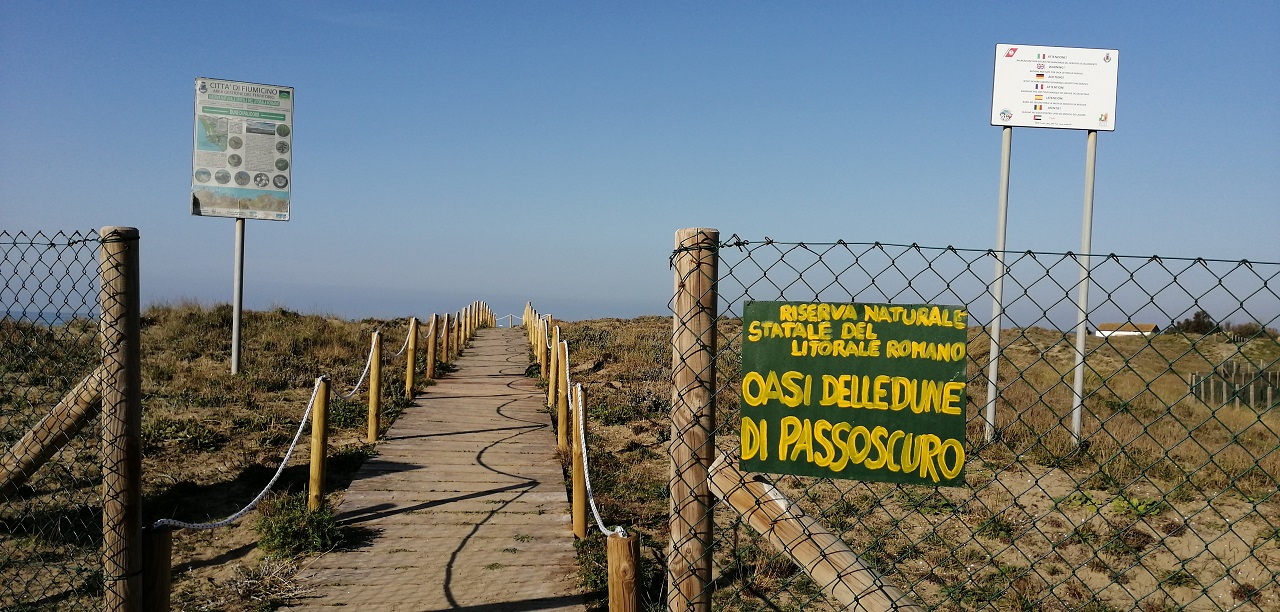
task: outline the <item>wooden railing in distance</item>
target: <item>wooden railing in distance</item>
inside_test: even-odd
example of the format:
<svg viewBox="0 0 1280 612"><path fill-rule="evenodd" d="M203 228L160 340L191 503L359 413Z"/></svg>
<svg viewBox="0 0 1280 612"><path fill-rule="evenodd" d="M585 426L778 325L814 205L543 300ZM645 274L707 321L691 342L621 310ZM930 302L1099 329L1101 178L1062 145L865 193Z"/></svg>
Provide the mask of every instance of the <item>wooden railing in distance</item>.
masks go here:
<svg viewBox="0 0 1280 612"><path fill-rule="evenodd" d="M576 428L570 425L585 418L585 392L580 384L571 389L568 343L560 338L560 330L550 315L540 315L529 302L524 309L523 321L534 362L539 365L541 376L547 383L546 405L555 411L557 431L557 450L571 454L571 502L574 536L580 539L585 538L588 530L588 503L586 458L583 454L584 445ZM636 580L639 573L639 535L616 532L608 535L606 543L608 566L609 610L616 612L630 612L638 609L639 604Z"/></svg>

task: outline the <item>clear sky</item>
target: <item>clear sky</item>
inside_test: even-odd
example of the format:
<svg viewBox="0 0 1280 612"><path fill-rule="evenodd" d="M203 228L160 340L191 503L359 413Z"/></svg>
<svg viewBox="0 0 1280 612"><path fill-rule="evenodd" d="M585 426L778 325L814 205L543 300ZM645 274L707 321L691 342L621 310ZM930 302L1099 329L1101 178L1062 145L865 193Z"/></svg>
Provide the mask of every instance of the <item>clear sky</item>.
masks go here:
<svg viewBox="0 0 1280 612"><path fill-rule="evenodd" d="M0 1L0 228L11 230L91 229L106 225L135 225L143 234L143 301L231 300L234 220L189 215L194 77L202 76L296 87L292 221L247 221L246 308L284 307L353 317L422 315L485 298L502 314L519 311L526 299L566 319L665 313L672 283L668 260L676 228L702 226L757 239L912 243L986 249L994 245L1001 130L988 121L996 43L1119 49L1121 54L1116 131L1099 133L1093 252L1280 261L1280 2L929 3L907 2L225 2L81 3ZM1014 132L1008 248L1079 251L1086 135L1081 131L1020 129Z"/></svg>

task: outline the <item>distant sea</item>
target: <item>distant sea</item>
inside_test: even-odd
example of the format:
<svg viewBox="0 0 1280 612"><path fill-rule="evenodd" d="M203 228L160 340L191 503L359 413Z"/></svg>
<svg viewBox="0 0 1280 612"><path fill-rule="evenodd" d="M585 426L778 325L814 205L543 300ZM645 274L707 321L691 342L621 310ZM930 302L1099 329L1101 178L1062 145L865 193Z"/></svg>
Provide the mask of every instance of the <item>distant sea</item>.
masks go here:
<svg viewBox="0 0 1280 612"><path fill-rule="evenodd" d="M2 319L21 322L32 323L39 325L50 326L60 325L77 318L86 319L97 319L99 314L95 311L86 312L36 311L6 311Z"/></svg>

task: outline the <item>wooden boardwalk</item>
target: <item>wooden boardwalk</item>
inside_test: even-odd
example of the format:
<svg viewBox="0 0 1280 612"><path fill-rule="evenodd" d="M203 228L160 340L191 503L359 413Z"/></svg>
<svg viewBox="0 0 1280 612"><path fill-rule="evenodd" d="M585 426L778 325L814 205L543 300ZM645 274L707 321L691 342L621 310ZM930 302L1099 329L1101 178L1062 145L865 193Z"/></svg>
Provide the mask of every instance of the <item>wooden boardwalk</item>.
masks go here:
<svg viewBox="0 0 1280 612"><path fill-rule="evenodd" d="M483 611L584 610L578 591L570 513L562 469L554 453L555 435L544 407L546 397L524 373L529 361L524 335L519 329L480 329L453 373L441 379L407 409L377 447L378 455L361 466L337 511L345 524L374 530L369 544L356 550L328 553L304 568L298 577L313 593L290 610L462 610Z"/></svg>

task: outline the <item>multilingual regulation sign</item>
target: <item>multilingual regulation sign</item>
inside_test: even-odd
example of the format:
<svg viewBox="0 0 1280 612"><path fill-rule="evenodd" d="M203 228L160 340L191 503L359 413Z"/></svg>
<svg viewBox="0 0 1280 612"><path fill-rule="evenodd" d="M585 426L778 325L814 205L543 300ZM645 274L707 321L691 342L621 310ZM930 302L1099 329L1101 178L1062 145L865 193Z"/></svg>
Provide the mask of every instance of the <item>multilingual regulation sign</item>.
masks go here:
<svg viewBox="0 0 1280 612"><path fill-rule="evenodd" d="M1115 131L1118 70L1118 50L1001 44L996 46L991 124L1000 126Z"/></svg>
<svg viewBox="0 0 1280 612"><path fill-rule="evenodd" d="M290 214L294 89L287 87L197 77L195 81L195 111L192 180L192 215L288 221Z"/></svg>
<svg viewBox="0 0 1280 612"><path fill-rule="evenodd" d="M959 306L751 301L744 305L741 380L741 469L748 471L901 483L964 486L967 328L968 312Z"/></svg>

